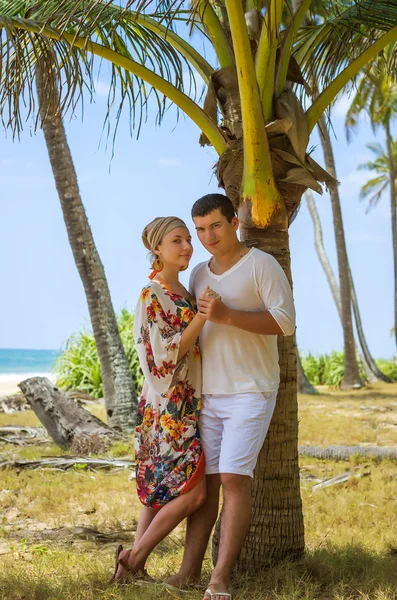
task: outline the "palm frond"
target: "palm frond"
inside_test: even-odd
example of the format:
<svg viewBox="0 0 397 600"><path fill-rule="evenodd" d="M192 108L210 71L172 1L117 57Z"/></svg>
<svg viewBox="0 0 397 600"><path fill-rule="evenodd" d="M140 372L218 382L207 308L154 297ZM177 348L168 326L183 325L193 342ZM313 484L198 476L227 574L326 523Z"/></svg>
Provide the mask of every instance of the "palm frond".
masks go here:
<svg viewBox="0 0 397 600"><path fill-rule="evenodd" d="M112 5L112 1L96 0L46 0L39 2L32 0L13 2L9 0L0 0L1 53L0 58L0 108L4 125L12 128L18 134L23 124L22 113L25 118L37 113L33 88L36 64L45 48L52 45L54 64L63 111L74 110L85 88L91 95L95 89L93 56L83 48L77 49L64 39L66 34L84 38L87 42L95 42L143 65L183 92L188 80L188 94L195 99L197 92L195 72L186 56L170 42L165 26L158 34L128 8L134 4L140 11L152 2L127 2L125 7ZM108 109L105 121L110 132L110 115L116 110L116 129L123 106L127 103L131 116L131 127L139 132L143 119L147 117L149 97L153 96L157 107L157 124L161 121L169 104L165 97L141 78L116 65L112 65L108 101ZM166 21L168 12L177 10L181 2L156 2L156 8L162 10L161 20ZM50 41L43 32L45 28L58 31L58 39ZM210 65L203 60L202 67L211 70ZM147 15L149 20L158 15ZM100 66L98 62L98 77L100 73Z"/></svg>
<svg viewBox="0 0 397 600"><path fill-rule="evenodd" d="M355 0L347 9L341 10L338 2L332 3L322 2L329 7L330 16L320 24L303 28L300 32L294 47L294 55L300 65L306 79L313 82L318 94L329 85L342 70L367 49L386 32L397 25L397 0ZM390 58L389 69L395 69L397 56L394 52Z"/></svg>
<svg viewBox="0 0 397 600"><path fill-rule="evenodd" d="M379 182L377 185L377 179L371 180L361 189L360 196L360 200L364 200L373 192L375 188L378 188L368 200L368 204L366 212L367 213L379 203L381 197L384 190L386 190L389 184L389 179L384 180L383 184L379 188Z"/></svg>

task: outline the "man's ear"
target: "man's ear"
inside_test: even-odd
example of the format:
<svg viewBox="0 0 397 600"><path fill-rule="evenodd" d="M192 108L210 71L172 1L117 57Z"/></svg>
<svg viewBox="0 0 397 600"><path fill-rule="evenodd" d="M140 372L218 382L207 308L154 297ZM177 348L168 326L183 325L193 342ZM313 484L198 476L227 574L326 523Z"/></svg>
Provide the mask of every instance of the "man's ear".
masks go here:
<svg viewBox="0 0 397 600"><path fill-rule="evenodd" d="M235 230L236 231L238 230L239 226L239 220L237 216L235 216L234 218L233 216L232 223Z"/></svg>

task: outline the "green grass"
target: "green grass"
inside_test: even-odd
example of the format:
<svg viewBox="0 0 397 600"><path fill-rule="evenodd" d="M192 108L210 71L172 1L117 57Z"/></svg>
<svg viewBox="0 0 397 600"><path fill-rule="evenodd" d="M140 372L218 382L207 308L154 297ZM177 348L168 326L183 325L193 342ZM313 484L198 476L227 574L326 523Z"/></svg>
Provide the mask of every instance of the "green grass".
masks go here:
<svg viewBox="0 0 397 600"><path fill-rule="evenodd" d="M1 470L0 512L0 600L107 600L127 599L148 600L180 598L201 600L203 594L195 589L183 594L157 586L128 585L122 588L108 587L107 582L112 572L116 542L103 544L79 539L70 533L77 527L93 528L105 533L121 532L126 547L131 545L140 509L134 482L128 480L129 471L95 472L81 469L65 472L48 470L32 471ZM397 600L397 463L356 458L348 462L324 461L301 456L302 494L306 532L306 554L300 561L286 561L260 573L240 575L235 578L233 600ZM352 394L333 392L314 397L300 397L301 443L328 445L334 443L370 443L396 445L396 434L392 426L397 386L380 385ZM148 562L148 571L160 581L178 569L182 556L185 527L183 523L153 553ZM52 444L22 448L3 443L0 447L2 456L30 458L61 454L61 450ZM340 485L313 491L316 480L331 477L348 469L359 475ZM108 451L107 456L132 456L132 444L118 442ZM31 412L0 416L0 425L13 423L12 417L18 417L19 424L33 421ZM203 584L210 575L211 559L208 553L203 570Z"/></svg>

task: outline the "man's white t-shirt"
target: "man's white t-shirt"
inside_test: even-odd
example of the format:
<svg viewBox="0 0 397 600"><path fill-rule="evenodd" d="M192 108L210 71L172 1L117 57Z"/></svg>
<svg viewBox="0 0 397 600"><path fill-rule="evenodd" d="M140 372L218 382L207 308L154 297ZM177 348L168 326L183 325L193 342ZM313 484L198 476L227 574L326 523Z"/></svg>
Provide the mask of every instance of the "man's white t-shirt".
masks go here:
<svg viewBox="0 0 397 600"><path fill-rule="evenodd" d="M202 394L232 394L250 392L272 392L278 389L280 379L279 374L277 335L263 335L246 331L229 325L217 324L207 321L200 335L200 346L202 357L203 383ZM241 260L220 276L211 272L208 262L198 264L191 273L189 285L191 293L198 299L208 285L219 294L226 306L232 309L250 312L261 311L269 311L277 322L285 335L293 335L295 328L295 312L291 288L284 272L274 257L253 247Z"/></svg>

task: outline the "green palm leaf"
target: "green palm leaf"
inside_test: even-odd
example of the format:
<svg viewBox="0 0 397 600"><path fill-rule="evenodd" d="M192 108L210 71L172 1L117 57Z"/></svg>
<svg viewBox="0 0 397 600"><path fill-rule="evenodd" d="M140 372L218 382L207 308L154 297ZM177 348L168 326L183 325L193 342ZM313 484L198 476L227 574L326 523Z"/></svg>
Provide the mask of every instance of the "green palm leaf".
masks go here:
<svg viewBox="0 0 397 600"><path fill-rule="evenodd" d="M167 38L167 27L160 28L158 33L154 32L149 17L140 19L125 8L115 6L101 0L63 0L59 2L52 0L37 1L29 0L15 2L0 0L0 27L3 33L0 60L0 107L4 127L12 126L18 134L22 126L22 106L28 105L27 118L37 113L34 89L35 67L38 60L52 62L63 111L74 110L85 88L91 93L95 91L94 72L94 57L84 49L73 48L62 36L67 33L95 42L145 66L183 92L187 80L190 94L194 99L197 93L195 75L192 66L208 76L213 68L196 52L192 51L193 59L189 54L190 46L185 42L177 49L169 42L172 34L174 43L179 37L170 30L170 34ZM107 119L109 125L110 108L118 104L116 126L121 111L126 101L131 112L132 126L139 131L142 121L147 115L148 100L153 94L157 107L157 122L161 122L168 105L163 95L139 77L112 63ZM59 33L60 39L52 40L45 36L44 26ZM163 9L170 9L174 2L159 2Z"/></svg>
<svg viewBox="0 0 397 600"><path fill-rule="evenodd" d="M346 9L346 3L340 2L318 2L319 5L323 5L329 15L319 24L309 26L301 30L294 48L294 54L303 71L305 78L313 82L316 90L320 92L334 80L337 74L367 49L387 31L396 26L397 22L397 2L393 0L364 0L360 2L351 2ZM395 67L396 57L394 52L390 65L391 69Z"/></svg>

